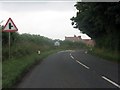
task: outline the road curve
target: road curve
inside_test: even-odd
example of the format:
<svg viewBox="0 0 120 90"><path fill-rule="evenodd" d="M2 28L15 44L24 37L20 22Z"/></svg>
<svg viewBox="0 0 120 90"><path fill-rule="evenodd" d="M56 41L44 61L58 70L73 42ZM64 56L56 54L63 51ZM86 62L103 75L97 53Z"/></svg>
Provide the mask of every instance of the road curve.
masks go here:
<svg viewBox="0 0 120 90"><path fill-rule="evenodd" d="M69 50L67 51L62 51L52 55L46 58L31 71L27 74L17 86L17 88L120 88L118 81L118 64L116 63L110 62L94 56L87 54L83 51L73 51Z"/></svg>

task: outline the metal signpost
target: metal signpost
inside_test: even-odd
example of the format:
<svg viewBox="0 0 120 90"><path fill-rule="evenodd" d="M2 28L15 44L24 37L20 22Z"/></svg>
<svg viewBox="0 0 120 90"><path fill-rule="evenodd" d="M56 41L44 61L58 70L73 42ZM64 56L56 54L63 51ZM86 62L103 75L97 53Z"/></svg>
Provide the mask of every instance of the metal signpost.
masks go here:
<svg viewBox="0 0 120 90"><path fill-rule="evenodd" d="M18 31L17 27L16 26L12 20L13 19L9 18L2 31L4 32L8 32L9 34L9 61L10 59L10 36L11 32L15 32Z"/></svg>

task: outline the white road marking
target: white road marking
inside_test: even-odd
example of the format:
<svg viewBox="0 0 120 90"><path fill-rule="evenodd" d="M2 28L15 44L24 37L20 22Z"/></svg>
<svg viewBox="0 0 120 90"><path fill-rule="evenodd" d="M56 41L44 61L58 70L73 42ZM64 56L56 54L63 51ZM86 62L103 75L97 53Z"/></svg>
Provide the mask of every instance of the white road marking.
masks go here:
<svg viewBox="0 0 120 90"><path fill-rule="evenodd" d="M101 77L106 80L112 84L118 87L119 89L120 87L120 85L119 85L111 80L107 78L104 76Z"/></svg>
<svg viewBox="0 0 120 90"><path fill-rule="evenodd" d="M73 60L74 58L71 54L70 52L70 56Z"/></svg>
<svg viewBox="0 0 120 90"><path fill-rule="evenodd" d="M72 59L75 59L73 58L75 57L71 56Z"/></svg>
<svg viewBox="0 0 120 90"><path fill-rule="evenodd" d="M70 56L73 60L74 58L71 54L70 52Z"/></svg>
<svg viewBox="0 0 120 90"><path fill-rule="evenodd" d="M119 88L120 88L120 85L107 78L104 76L102 76L103 79L109 82ZM76 62L88 69L91 69L89 67L80 62L81 61L76 60ZM70 52L70 56L73 60L74 58L71 54Z"/></svg>
<svg viewBox="0 0 120 90"><path fill-rule="evenodd" d="M75 61L77 62L81 65L88 69L90 68L77 60Z"/></svg>
<svg viewBox="0 0 120 90"><path fill-rule="evenodd" d="M89 67L85 65L77 60L75 61L84 67L88 69L89 69ZM70 57L73 59L75 59L71 54L70 52Z"/></svg>

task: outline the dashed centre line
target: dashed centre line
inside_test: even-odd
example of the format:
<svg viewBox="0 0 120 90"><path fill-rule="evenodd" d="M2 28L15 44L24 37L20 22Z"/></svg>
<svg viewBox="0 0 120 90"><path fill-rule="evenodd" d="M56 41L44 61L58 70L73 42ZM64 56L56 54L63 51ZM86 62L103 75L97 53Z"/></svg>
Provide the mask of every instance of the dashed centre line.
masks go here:
<svg viewBox="0 0 120 90"><path fill-rule="evenodd" d="M117 87L120 88L120 85L119 85L111 80L107 78L104 76L101 77L106 80Z"/></svg>
<svg viewBox="0 0 120 90"><path fill-rule="evenodd" d="M116 83L104 76L100 75L103 79L114 85L119 88L120 88L120 85ZM71 54L70 52L70 57L76 61L78 63L87 69L90 69L90 67L89 67L77 60L75 60L75 59Z"/></svg>
<svg viewBox="0 0 120 90"><path fill-rule="evenodd" d="M75 61L84 67L88 69L90 69L90 68L77 60Z"/></svg>
<svg viewBox="0 0 120 90"><path fill-rule="evenodd" d="M91 69L89 67L77 60L75 61L87 69ZM75 59L71 54L70 52L70 57L75 60Z"/></svg>
<svg viewBox="0 0 120 90"><path fill-rule="evenodd" d="M73 60L74 58L71 54L70 52L70 56Z"/></svg>
<svg viewBox="0 0 120 90"><path fill-rule="evenodd" d="M75 59L73 58L75 57L71 56L72 59Z"/></svg>

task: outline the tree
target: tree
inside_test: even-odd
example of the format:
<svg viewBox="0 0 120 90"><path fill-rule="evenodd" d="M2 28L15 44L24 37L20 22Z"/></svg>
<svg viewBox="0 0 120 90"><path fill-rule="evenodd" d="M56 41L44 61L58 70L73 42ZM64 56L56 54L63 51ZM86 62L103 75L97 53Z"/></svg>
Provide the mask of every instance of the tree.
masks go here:
<svg viewBox="0 0 120 90"><path fill-rule="evenodd" d="M107 3L108 2L100 3L101 2L87 3L77 2L77 4L75 4L75 6L78 11L76 15L76 17L73 17L71 18L73 27L76 28L77 28L84 33L85 33L89 36L96 41L96 46L100 47L101 48L106 48L108 49L117 51L120 50L120 40L119 42L120 34L120 30L119 32L120 26L120 2L113 2L115 3L111 2Z"/></svg>

